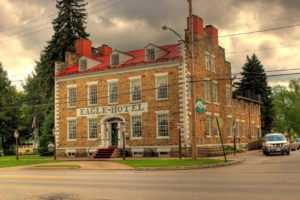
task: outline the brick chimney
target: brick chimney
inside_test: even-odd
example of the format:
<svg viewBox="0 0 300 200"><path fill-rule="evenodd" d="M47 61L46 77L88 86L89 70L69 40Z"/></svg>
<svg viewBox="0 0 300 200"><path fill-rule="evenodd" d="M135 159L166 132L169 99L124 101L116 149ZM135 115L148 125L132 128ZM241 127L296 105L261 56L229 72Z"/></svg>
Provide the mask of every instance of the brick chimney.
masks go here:
<svg viewBox="0 0 300 200"><path fill-rule="evenodd" d="M101 56L110 56L111 52L112 52L112 48L107 45L103 44L102 46L98 47L98 54Z"/></svg>
<svg viewBox="0 0 300 200"><path fill-rule="evenodd" d="M79 39L77 40L76 41L76 55L77 53L80 57L82 56L91 57L92 53L92 42L90 40L84 39Z"/></svg>
<svg viewBox="0 0 300 200"><path fill-rule="evenodd" d="M208 34L212 35L213 39L213 43L216 45L218 45L218 29L214 27L211 25L207 25L204 29Z"/></svg>
<svg viewBox="0 0 300 200"><path fill-rule="evenodd" d="M193 15L193 32L202 37L204 36L203 25L203 19L195 15ZM189 17L187 17L187 28L189 29L190 24L189 21Z"/></svg>

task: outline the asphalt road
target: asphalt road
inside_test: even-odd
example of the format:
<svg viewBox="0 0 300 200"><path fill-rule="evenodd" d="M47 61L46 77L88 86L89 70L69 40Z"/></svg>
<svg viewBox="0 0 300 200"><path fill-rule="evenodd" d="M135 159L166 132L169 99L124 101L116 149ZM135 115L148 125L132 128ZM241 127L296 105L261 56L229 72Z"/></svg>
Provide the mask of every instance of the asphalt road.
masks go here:
<svg viewBox="0 0 300 200"><path fill-rule="evenodd" d="M0 200L90 200L133 199L200 199L207 200L211 199L230 200L234 199L253 200L260 199L281 200L300 199L300 151L292 152L289 156L283 155L264 156L260 153L237 156L246 160L243 163L224 167L193 170L165 171L101 170L0 170Z"/></svg>

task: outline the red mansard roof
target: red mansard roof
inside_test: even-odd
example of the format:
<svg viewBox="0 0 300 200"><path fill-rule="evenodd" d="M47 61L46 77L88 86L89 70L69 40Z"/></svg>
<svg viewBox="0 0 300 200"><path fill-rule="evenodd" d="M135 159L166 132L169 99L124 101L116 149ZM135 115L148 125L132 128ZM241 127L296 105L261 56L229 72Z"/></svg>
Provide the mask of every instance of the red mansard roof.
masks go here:
<svg viewBox="0 0 300 200"><path fill-rule="evenodd" d="M123 53L132 56L133 58L123 64L118 66L110 67L110 56L106 56L98 57L93 56L90 58L99 61L103 62L102 63L88 70L79 72L79 65L76 65L56 75L56 77L69 76L67 75L83 74L98 71L103 71L107 70L125 68L133 66L142 66L147 64L160 63L177 60L182 60L182 56L180 54L179 49L179 45L177 44L173 44L171 45L159 46L159 48L168 52L167 54L158 59L154 61L145 61L145 49L136 50L125 52L121 52Z"/></svg>

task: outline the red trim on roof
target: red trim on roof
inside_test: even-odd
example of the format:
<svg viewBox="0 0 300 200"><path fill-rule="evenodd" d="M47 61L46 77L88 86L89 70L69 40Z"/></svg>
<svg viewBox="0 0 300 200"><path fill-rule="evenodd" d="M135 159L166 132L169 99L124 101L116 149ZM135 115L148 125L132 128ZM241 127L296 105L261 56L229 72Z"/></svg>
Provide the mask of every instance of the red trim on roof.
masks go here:
<svg viewBox="0 0 300 200"><path fill-rule="evenodd" d="M178 60L182 60L182 56L180 56L179 49L179 45L178 44L174 44L170 45L167 45L158 47L168 52L166 55L154 61L146 62L145 59L145 51L144 49L136 50L125 52L120 52L126 54L133 57L132 59L121 65L113 67L110 67L110 56L104 56L98 57L92 56L91 58L98 61L101 61L102 63L90 69L85 71L79 72L79 65L76 65L56 75L56 77L60 77L78 74L82 74L87 73L98 71L103 71L107 70L125 68L135 66L142 66L148 64L160 63L173 61Z"/></svg>

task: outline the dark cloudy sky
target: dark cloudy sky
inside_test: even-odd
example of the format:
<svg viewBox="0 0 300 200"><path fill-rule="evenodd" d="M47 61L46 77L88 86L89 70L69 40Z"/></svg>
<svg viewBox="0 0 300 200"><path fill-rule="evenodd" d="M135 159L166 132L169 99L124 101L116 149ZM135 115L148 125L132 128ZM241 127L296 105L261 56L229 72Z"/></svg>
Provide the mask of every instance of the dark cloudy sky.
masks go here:
<svg viewBox="0 0 300 200"><path fill-rule="evenodd" d="M193 0L193 13L204 19L204 25L212 24L219 29L219 45L226 49L226 60L232 63L233 73L240 72L248 54L256 53L267 71L280 70L277 74L300 73L300 70L288 70L300 68L300 0ZM161 30L161 26L165 24L179 32L182 36L186 25L186 17L188 13L188 5L186 0L88 0L87 10L88 14L87 23L87 30L95 47L106 44L117 50L124 51L143 48L149 43L160 45L178 42L178 38L170 32ZM9 77L15 84L19 84L18 80L22 80L32 72L41 52L53 33L51 22L57 15L54 0L0 0L0 61L8 73ZM292 78L298 78L299 74L291 76L283 76L269 79L270 85L285 84ZM233 36L227 35L277 28L287 26L293 27L258 33ZM276 72L266 72L270 75Z"/></svg>

